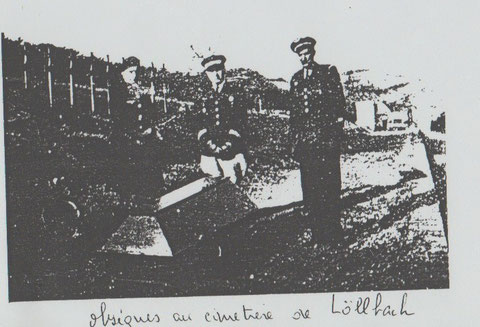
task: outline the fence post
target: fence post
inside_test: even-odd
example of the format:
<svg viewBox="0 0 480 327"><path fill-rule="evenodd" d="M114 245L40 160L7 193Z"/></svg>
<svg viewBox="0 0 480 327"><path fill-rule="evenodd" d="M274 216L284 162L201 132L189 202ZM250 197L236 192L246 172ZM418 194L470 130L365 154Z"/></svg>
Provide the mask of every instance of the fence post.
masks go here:
<svg viewBox="0 0 480 327"><path fill-rule="evenodd" d="M106 92L107 96L107 114L109 115L111 114L110 103L110 63L109 55L107 55L106 72L106 82L107 88Z"/></svg>
<svg viewBox="0 0 480 327"><path fill-rule="evenodd" d="M69 86L70 104L71 108L75 107L74 106L74 89L73 70L73 57L72 53L70 53L69 60Z"/></svg>
<svg viewBox="0 0 480 327"><path fill-rule="evenodd" d="M90 74L90 88L91 106L91 112L94 113L95 111L95 96L94 98L95 92L95 85L93 75L93 64L94 60L93 51L91 54Z"/></svg>
<svg viewBox="0 0 480 327"><path fill-rule="evenodd" d="M27 68L28 60L27 53L27 49L26 44L23 45L24 59L24 64L23 66L24 70L23 74L24 80L24 88L27 89L28 89L28 81Z"/></svg>
<svg viewBox="0 0 480 327"><path fill-rule="evenodd" d="M163 92L164 98L163 96L164 108L164 112L167 113L167 103L166 105L167 100L166 95L168 91L168 89L165 84L164 82L163 87Z"/></svg>
<svg viewBox="0 0 480 327"><path fill-rule="evenodd" d="M155 72L155 68L153 62L151 64L152 71L151 76L151 89L153 89L153 92L151 94L151 101L153 105L155 101L155 93L154 81L154 77L156 76Z"/></svg>
<svg viewBox="0 0 480 327"><path fill-rule="evenodd" d="M51 53L50 46L48 46L47 51L47 83L48 89L49 105L51 109L53 107L53 103L52 76L51 65L52 67Z"/></svg>

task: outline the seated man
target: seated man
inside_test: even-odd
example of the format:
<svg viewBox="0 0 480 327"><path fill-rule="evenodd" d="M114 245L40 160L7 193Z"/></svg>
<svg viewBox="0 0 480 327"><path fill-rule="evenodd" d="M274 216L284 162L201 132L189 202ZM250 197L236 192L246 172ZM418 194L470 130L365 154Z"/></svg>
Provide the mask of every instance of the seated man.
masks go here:
<svg viewBox="0 0 480 327"><path fill-rule="evenodd" d="M214 55L204 59L202 63L205 73L212 84L204 93L196 107L200 110L198 136L201 158L200 163L200 167L203 172L209 175L216 177L224 176L230 179L232 183L237 184L245 174L247 166L244 154L245 153L244 134L246 118L246 112L243 108L240 100L226 81L225 76L225 57L220 55Z"/></svg>

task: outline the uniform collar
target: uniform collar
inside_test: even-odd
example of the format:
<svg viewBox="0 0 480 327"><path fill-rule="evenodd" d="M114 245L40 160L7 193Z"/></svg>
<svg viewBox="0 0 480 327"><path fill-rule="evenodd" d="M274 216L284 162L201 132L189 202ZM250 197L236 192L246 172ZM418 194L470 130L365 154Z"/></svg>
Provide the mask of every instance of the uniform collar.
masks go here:
<svg viewBox="0 0 480 327"><path fill-rule="evenodd" d="M303 78L305 79L312 76L312 75L314 71L318 65L314 60L311 64L306 67L303 67L302 70L303 74Z"/></svg>
<svg viewBox="0 0 480 327"><path fill-rule="evenodd" d="M305 79L309 78L312 74L313 71L311 67L304 67L303 70L303 78Z"/></svg>
<svg viewBox="0 0 480 327"><path fill-rule="evenodd" d="M221 83L217 85L219 86L211 84L213 85L212 86L213 91L216 91L217 93L221 93L224 88L225 84L225 80Z"/></svg>

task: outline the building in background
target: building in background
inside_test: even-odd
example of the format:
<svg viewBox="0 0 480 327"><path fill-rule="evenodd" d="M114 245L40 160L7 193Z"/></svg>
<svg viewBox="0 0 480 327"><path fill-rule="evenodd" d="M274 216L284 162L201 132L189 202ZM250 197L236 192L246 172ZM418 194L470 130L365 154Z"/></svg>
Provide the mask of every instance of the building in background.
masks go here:
<svg viewBox="0 0 480 327"><path fill-rule="evenodd" d="M356 124L361 127L365 128L372 131L399 131L406 130L413 122L411 110L407 108L400 110L392 110L385 102L369 100L367 101L359 101L355 103L355 108L357 117Z"/></svg>

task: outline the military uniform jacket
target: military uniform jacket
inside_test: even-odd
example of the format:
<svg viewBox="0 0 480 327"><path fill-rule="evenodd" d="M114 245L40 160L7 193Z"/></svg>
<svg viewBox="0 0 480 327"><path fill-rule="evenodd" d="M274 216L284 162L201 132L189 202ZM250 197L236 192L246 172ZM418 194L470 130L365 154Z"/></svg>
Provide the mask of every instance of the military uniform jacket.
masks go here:
<svg viewBox="0 0 480 327"><path fill-rule="evenodd" d="M235 93L226 81L221 91L217 92L212 88L208 88L197 102L196 107L198 111L198 129L197 133L199 144L200 153L203 155L212 156L227 160L231 159L237 154L245 151L244 138L246 119L246 111L239 95ZM228 149L220 150L228 141L232 144ZM217 152L212 151L209 144L213 144L218 148Z"/></svg>
<svg viewBox="0 0 480 327"><path fill-rule="evenodd" d="M142 87L137 84L129 85L123 82L121 82L112 89L112 116L114 117L117 130L122 136L127 138L133 144L142 145L147 138L153 135L155 131L153 129L155 120L152 103L148 94L146 94L146 88Z"/></svg>
<svg viewBox="0 0 480 327"><path fill-rule="evenodd" d="M341 82L339 74L335 66L325 65L320 65L314 62L308 69L308 76L304 68L293 75L290 87L291 96L290 127L290 136L294 146L294 155L297 160L323 152L331 150L338 150L340 146L343 132L343 120L339 121L339 118L346 118L346 105Z"/></svg>

